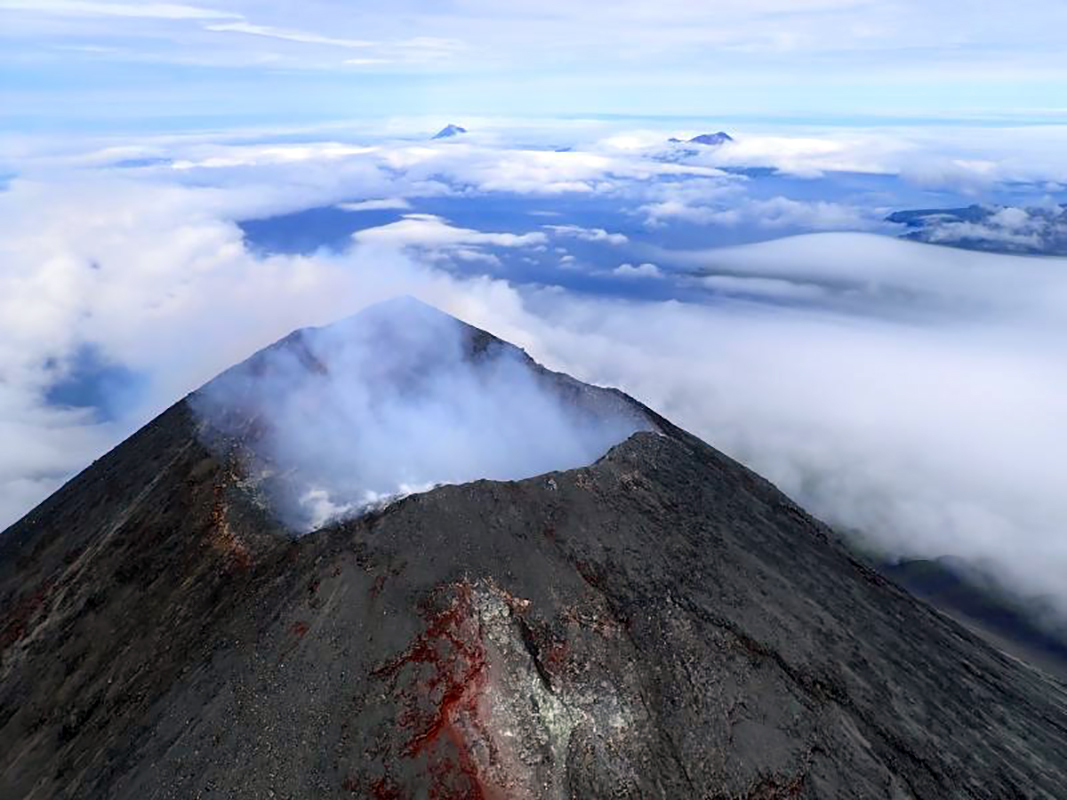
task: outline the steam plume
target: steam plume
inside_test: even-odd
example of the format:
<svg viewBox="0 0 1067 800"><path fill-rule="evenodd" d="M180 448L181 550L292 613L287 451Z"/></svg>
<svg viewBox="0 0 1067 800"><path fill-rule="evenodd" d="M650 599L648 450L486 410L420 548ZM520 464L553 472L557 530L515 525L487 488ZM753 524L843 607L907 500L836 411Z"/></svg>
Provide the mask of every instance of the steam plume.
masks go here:
<svg viewBox="0 0 1067 800"><path fill-rule="evenodd" d="M590 463L635 431L652 427L639 411L613 392L587 387L538 367L521 351L413 299L405 298L377 305L334 326L299 331L211 382L192 399L205 433L215 447L236 447L252 479L262 487L279 516L297 532L306 532L400 496L442 484L479 479L516 479Z"/></svg>

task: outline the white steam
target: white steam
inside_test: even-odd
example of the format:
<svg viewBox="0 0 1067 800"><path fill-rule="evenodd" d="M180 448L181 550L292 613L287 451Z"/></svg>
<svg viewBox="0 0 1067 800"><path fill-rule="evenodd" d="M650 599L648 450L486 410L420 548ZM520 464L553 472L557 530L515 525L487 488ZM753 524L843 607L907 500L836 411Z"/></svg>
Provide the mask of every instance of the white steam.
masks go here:
<svg viewBox="0 0 1067 800"><path fill-rule="evenodd" d="M304 532L435 485L480 479L516 479L590 463L635 431L651 427L636 408L610 392L585 387L537 368L523 353L417 301L402 299L380 304L330 327L300 331L212 381L191 400L212 445L227 448L235 444L254 480L258 478L275 511L295 530Z"/></svg>

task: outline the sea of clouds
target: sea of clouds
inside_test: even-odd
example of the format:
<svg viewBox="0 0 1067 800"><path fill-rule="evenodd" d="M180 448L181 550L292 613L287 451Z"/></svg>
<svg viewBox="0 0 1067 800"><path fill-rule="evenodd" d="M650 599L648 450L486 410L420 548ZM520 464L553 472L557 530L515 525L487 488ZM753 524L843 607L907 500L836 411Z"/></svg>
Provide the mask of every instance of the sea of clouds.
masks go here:
<svg viewBox="0 0 1067 800"><path fill-rule="evenodd" d="M890 176L908 189L974 195L1027 180L1037 194L1062 192L1067 166L1049 131L1016 132L1009 146L981 131L968 139L974 152L955 152L949 135L921 132L881 137L865 132L739 134L736 146L678 158L665 146L666 131L610 131L572 126L549 130L490 129L458 143L355 135L265 141L249 136L175 137L141 141L3 146L3 172L11 174L0 200L0 525L12 522L75 473L174 401L293 329L339 320L377 301L408 293L515 343L546 365L598 384L618 386L763 474L828 522L861 532L892 553L984 559L1022 590L1052 594L1067 608L1067 493L1062 491L1067 434L1067 259L973 253L876 235L883 213L840 193L831 197L755 196L737 166L773 168L803 179L834 174ZM353 232L350 246L291 255L251 249L237 221L338 204L363 204L358 213L395 213L391 220ZM428 197L474 203L503 196L539 199L539 213L520 229L453 219L419 209ZM680 246L661 225L680 214L695 226L720 226L729 213L763 220L763 242L716 248ZM592 195L623 208L642 232L666 231L639 254L618 252L634 234L568 220L566 201ZM511 265L548 254L567 272L597 273L632 288L627 291L574 291L548 273L518 278ZM69 388L92 380L85 370L111 376L93 388L108 399L79 406ZM1031 162L1015 154L1032 144Z"/></svg>

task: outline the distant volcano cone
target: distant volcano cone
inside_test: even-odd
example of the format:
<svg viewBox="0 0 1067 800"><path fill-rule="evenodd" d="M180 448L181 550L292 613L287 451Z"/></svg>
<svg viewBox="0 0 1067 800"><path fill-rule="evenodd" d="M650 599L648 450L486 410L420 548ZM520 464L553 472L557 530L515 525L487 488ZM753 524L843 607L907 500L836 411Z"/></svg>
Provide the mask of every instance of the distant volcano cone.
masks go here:
<svg viewBox="0 0 1067 800"><path fill-rule="evenodd" d="M624 395L546 371L497 338L407 301L380 307L335 326L291 335L176 405L81 474L0 537L0 798L518 798L1059 797L1067 780L1067 689L1003 654L852 559L824 527L759 477ZM378 393L432 415L470 413L507 431L503 389L518 375L520 419L567 420L552 436L554 446L575 428L601 427L589 466L559 464L520 480L473 480L339 513L336 522L298 537L289 516L306 488L349 470L360 487L386 486L407 466L357 425L397 425ZM304 450L282 428L324 419L355 425L349 442ZM354 374L367 396L339 410ZM483 391L482 401L447 395L448 388ZM546 428L509 440L508 447L524 446ZM366 454L393 462L379 473ZM348 443L361 457L344 459Z"/></svg>
<svg viewBox="0 0 1067 800"><path fill-rule="evenodd" d="M453 138L460 135L468 133L467 129L454 124L449 124L435 135L432 139L444 139Z"/></svg>

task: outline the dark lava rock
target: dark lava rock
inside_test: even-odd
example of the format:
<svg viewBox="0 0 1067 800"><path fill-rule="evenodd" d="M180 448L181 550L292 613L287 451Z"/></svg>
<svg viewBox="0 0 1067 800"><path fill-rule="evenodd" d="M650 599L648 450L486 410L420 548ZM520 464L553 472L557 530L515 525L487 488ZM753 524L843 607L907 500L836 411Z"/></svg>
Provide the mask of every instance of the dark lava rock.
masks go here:
<svg viewBox="0 0 1067 800"><path fill-rule="evenodd" d="M1043 669L1061 680L1067 680L1067 630L1045 598L1021 596L1005 587L989 573L961 559L942 557L935 559L904 559L878 564L877 569L904 587L910 592L980 633L1007 652Z"/></svg>
<svg viewBox="0 0 1067 800"><path fill-rule="evenodd" d="M852 558L827 529L761 478L623 395L611 393L654 422L587 467L510 482L477 481L416 494L357 519L293 538L249 489L242 459L205 441L188 401L179 403L77 477L0 537L0 798L521 798L1060 797L1067 782L1067 689L1003 653Z"/></svg>

